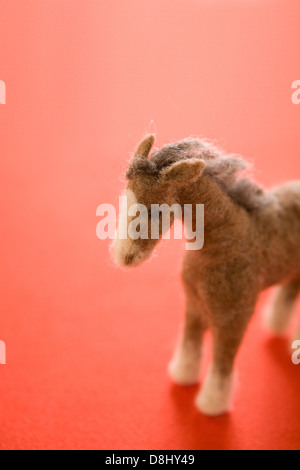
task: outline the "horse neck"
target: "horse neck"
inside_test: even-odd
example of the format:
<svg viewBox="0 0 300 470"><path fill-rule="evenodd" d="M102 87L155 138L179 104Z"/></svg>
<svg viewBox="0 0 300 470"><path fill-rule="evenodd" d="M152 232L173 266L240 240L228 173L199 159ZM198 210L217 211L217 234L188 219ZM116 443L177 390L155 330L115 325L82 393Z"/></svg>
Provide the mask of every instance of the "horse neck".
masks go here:
<svg viewBox="0 0 300 470"><path fill-rule="evenodd" d="M239 226L239 233L241 224L247 225L248 216L245 210L233 201L230 197L211 176L203 175L197 182L190 185L179 190L177 196L177 200L182 207L186 204L192 204L194 207L197 204L203 204L205 212L205 231L206 235L214 233L218 238L218 234L224 238L224 233L221 234L222 229L226 228L226 232L232 236ZM193 206L193 214L197 213Z"/></svg>

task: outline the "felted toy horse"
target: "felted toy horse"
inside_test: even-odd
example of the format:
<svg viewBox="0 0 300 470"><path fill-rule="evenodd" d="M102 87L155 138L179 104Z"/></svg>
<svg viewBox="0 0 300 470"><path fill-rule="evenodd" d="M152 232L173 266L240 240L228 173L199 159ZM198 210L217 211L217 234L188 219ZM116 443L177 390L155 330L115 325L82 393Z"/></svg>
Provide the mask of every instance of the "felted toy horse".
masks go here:
<svg viewBox="0 0 300 470"><path fill-rule="evenodd" d="M222 414L230 409L234 374L234 360L261 291L274 285L279 285L270 309L269 326L277 333L283 332L287 327L300 287L300 182L289 183L269 191L262 190L256 183L240 176L240 172L247 166L243 160L234 156L226 155L206 142L198 139L188 139L165 146L149 155L155 139L150 134L139 144L126 175L127 181L128 210L120 215L119 231L133 219L129 212L131 205L138 203L146 206L149 210L149 231L152 223L150 208L152 204L193 204L205 204L205 222L204 227L205 241L202 250L186 251L183 262L182 276L186 297L186 308L184 329L169 368L170 377L178 384L189 385L198 382L203 334L209 327L213 337L213 362L195 404L204 414L214 416ZM134 239L117 236L113 248L115 260L119 265L129 267L138 265L149 257L158 241L157 239Z"/></svg>

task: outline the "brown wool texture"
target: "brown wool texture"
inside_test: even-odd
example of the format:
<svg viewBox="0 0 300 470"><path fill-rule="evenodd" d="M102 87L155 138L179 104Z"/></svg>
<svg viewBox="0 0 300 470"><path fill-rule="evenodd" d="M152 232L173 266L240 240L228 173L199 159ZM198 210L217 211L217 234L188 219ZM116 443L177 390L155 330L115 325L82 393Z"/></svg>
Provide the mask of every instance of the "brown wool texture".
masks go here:
<svg viewBox="0 0 300 470"><path fill-rule="evenodd" d="M127 172L127 185L134 193L139 203L148 206L155 203L205 205L204 247L198 251L186 251L183 259L182 276L186 297L186 312L182 343L199 349L205 329L210 328L213 335L213 370L220 376L229 376L232 372L235 357L261 291L276 284L280 285L278 297L281 303L280 311L288 310L297 297L300 287L300 182L291 182L267 191L249 179L239 175L248 166L241 158L226 154L203 140L192 138L167 145L149 155L155 137L149 135L141 142ZM158 240L135 240L137 251L152 251Z"/></svg>

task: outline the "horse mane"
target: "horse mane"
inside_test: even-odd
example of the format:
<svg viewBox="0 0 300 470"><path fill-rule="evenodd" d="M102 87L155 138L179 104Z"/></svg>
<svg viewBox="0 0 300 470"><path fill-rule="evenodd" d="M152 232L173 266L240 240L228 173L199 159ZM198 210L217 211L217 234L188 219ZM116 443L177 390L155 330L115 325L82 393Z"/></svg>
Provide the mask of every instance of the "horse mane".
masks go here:
<svg viewBox="0 0 300 470"><path fill-rule="evenodd" d="M134 159L126 175L129 180L136 175L146 175L153 176L158 178L162 170L179 161L194 158L199 158L207 163L202 173L212 177L225 192L239 205L243 207L249 212L255 212L270 203L270 196L258 185L253 181L248 178L239 176L240 173L250 166L240 156L224 154L224 152L207 141L196 138L189 138L181 141L166 145L152 153L149 159Z"/></svg>

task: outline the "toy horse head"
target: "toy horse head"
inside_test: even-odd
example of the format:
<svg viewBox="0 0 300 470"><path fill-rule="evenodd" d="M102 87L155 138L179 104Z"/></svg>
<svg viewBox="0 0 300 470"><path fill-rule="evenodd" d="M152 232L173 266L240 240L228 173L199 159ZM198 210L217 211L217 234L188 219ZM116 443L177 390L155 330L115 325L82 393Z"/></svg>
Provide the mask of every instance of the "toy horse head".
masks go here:
<svg viewBox="0 0 300 470"><path fill-rule="evenodd" d="M224 204L231 204L235 207L241 207L248 212L257 212L274 201L272 195L266 193L254 182L246 178L237 177L247 166L246 161L231 155L227 155L206 141L195 138L185 139L181 141L166 145L149 155L154 143L154 135L149 135L143 139L138 146L126 175L127 185L124 197L124 206L121 212L117 237L113 245L114 256L117 263L122 266L136 266L149 257L160 238L169 229L175 218L175 210L170 210L175 204L182 209L187 204L206 204L212 217L223 211ZM169 209L170 221L168 228L163 222L161 207ZM160 207L156 213L153 207ZM140 230L137 236L137 226ZM153 237L153 233L159 234Z"/></svg>
<svg viewBox="0 0 300 470"><path fill-rule="evenodd" d="M182 153L192 144L183 141L175 145L172 153L172 146L167 146L148 157L154 143L154 135L149 135L142 140L138 146L126 175L127 185L123 200L124 204L120 215L117 236L113 246L113 254L118 265L125 266L136 266L148 258L151 254L158 241L162 237L164 230L160 216L154 218L152 209L153 205L161 205L166 204L170 207L177 202L177 190L189 185L197 180L202 173L205 163L198 158L192 158L190 153L188 159L182 159ZM137 239L132 232L132 224L136 218L137 211L139 213L138 220L140 235ZM151 237L155 223L157 237ZM174 214L170 213L170 226L174 220ZM181 158L178 157L181 152Z"/></svg>

